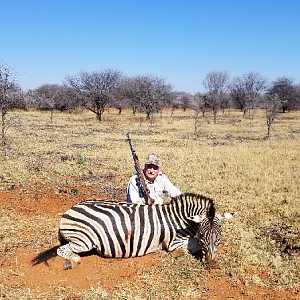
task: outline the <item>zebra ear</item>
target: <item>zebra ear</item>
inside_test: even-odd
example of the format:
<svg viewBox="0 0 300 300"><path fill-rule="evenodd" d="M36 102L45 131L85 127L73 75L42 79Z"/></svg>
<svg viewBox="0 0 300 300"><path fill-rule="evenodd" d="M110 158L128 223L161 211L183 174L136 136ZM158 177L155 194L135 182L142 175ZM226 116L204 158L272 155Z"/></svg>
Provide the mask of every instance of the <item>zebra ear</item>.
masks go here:
<svg viewBox="0 0 300 300"><path fill-rule="evenodd" d="M224 215L218 214L216 214L216 217L221 221L225 221L230 219L238 213L236 212L232 213L224 213Z"/></svg>

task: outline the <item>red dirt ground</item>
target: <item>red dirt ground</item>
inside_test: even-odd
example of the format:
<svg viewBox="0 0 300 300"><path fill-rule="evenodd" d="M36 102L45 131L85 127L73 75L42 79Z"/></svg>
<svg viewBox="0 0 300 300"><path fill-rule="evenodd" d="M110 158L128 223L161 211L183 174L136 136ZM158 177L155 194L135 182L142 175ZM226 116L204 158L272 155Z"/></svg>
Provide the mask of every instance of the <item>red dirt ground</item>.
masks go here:
<svg viewBox="0 0 300 300"><path fill-rule="evenodd" d="M2 284L9 286L19 286L30 289L32 294L50 291L52 286L61 284L63 287L66 283L75 290L89 290L90 287L99 285L108 292L112 291L118 284L125 283L140 284L134 281L138 278L138 273L142 270L146 271L160 264L160 257L158 253L149 254L143 257L126 259L105 259L94 255L82 257L82 263L77 269L65 271L63 269L64 260L58 257L48 261L48 266L43 264L32 266L30 262L34 255L27 247L18 249L16 256L6 259L1 267L5 277ZM32 216L37 213L60 214L65 211L80 200L90 199L96 196L90 189L78 188L80 197L75 197L67 193L53 193L49 187L40 187L36 191L25 189L13 189L10 191L0 191L0 206L9 204L22 215L28 216ZM271 289L263 288L255 286L246 288L245 286L239 283L233 284L231 278L217 276L219 271L218 269L210 270L210 276L199 291L199 299L212 299L216 300L231 299L253 299L257 300L282 299L300 299L300 291L296 294L292 291L275 291ZM28 194L32 195L29 197L23 196ZM10 272L13 268L16 272Z"/></svg>

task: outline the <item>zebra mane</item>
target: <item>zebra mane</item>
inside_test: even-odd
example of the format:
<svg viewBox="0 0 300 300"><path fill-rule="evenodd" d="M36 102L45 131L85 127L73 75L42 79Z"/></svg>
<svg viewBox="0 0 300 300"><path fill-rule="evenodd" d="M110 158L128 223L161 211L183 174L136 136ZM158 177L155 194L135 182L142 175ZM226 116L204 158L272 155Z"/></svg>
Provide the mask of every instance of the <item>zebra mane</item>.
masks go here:
<svg viewBox="0 0 300 300"><path fill-rule="evenodd" d="M171 204L172 202L176 204L180 203L187 203L191 202L198 203L205 203L206 208L207 207L206 211L206 215L212 225L215 214L216 213L213 199L212 199L200 194L190 193L185 193L173 198L172 199Z"/></svg>

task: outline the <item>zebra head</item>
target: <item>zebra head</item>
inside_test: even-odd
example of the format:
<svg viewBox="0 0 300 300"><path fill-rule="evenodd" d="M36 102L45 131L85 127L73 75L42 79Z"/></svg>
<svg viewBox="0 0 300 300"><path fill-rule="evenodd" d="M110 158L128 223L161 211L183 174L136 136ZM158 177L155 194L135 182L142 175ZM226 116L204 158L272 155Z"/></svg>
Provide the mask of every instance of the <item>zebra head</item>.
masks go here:
<svg viewBox="0 0 300 300"><path fill-rule="evenodd" d="M196 236L200 248L202 261L209 266L215 264L215 259L218 245L219 245L222 232L221 222L227 220L231 219L236 213L225 213L224 215L216 214L215 209L213 203L208 207L208 210L199 216L193 218L193 221L198 223L199 225Z"/></svg>

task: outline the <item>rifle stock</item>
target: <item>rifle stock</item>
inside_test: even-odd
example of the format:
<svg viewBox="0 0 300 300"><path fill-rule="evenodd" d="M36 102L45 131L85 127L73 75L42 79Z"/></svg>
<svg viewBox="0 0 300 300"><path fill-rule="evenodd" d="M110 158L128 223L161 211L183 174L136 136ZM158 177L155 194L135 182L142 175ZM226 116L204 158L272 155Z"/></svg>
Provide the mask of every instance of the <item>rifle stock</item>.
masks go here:
<svg viewBox="0 0 300 300"><path fill-rule="evenodd" d="M146 204L150 205L154 204L154 200L150 198L149 192L145 181L144 175L141 169L138 158L136 153L133 149L129 135L129 133L126 134L129 143L133 158L138 178L137 183L139 189L140 195L141 196L145 199Z"/></svg>

